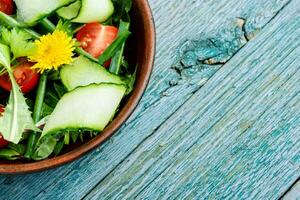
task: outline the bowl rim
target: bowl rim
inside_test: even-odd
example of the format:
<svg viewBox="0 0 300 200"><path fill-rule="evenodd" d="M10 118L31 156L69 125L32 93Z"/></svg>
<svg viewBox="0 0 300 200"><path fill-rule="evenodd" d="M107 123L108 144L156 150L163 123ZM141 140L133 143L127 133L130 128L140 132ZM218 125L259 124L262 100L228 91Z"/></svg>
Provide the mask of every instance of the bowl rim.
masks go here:
<svg viewBox="0 0 300 200"><path fill-rule="evenodd" d="M152 12L149 4L148 0L138 0L138 2L142 4L143 11L146 18L145 20L150 24L148 25L151 37L147 39L149 44L150 44L151 48L148 54L149 61L145 65L146 70L145 71L146 73L142 74L142 78L144 81L135 89L133 93L130 97L128 101L122 109L121 113L117 116L101 134L81 145L75 149L68 152L59 156L47 159L40 161L28 163L10 163L0 164L0 174L24 174L42 171L60 166L71 162L81 157L87 153L94 149L100 145L112 136L126 121L131 115L134 111L139 103L143 95L150 80L151 75L153 68L155 58L156 44L156 34L155 25Z"/></svg>

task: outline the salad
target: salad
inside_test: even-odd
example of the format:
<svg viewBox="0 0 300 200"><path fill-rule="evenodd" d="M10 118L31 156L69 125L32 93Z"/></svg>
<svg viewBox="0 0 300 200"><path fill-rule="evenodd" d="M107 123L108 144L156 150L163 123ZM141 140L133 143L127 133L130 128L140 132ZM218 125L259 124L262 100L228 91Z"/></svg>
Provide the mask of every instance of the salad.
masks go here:
<svg viewBox="0 0 300 200"><path fill-rule="evenodd" d="M46 2L42 0L0 0L0 159L13 160L41 160L53 156L59 155L66 146L100 134L115 116L124 98L132 91L135 79L135 68L130 68L126 58L129 51L127 39L130 35L130 18L129 14L132 4L131 0L51 0Z"/></svg>

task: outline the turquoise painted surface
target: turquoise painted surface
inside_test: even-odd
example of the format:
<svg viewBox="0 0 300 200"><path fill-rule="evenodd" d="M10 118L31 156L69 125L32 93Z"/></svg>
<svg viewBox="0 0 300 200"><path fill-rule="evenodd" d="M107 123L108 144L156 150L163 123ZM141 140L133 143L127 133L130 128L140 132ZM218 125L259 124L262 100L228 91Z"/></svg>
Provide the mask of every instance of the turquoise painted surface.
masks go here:
<svg viewBox="0 0 300 200"><path fill-rule="evenodd" d="M276 199L285 194L287 190L297 191L297 185L291 188L300 176L299 168L300 134L299 136L300 102L299 72L300 64L300 0L198 0L194 1L150 0L157 28L157 53L154 72L150 85L137 110L112 139L86 156L68 165L50 171L29 175L0 177L0 197L4 199L163 199L171 198L210 199Z"/></svg>

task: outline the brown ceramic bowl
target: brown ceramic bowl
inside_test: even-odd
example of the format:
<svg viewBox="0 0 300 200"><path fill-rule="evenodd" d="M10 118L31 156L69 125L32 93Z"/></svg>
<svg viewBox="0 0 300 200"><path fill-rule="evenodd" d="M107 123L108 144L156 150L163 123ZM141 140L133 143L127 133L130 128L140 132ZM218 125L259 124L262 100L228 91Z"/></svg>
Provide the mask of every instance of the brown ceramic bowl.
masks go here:
<svg viewBox="0 0 300 200"><path fill-rule="evenodd" d="M127 119L135 109L145 90L149 80L153 65L155 53L155 28L150 8L147 0L133 0L132 19L132 24L131 29L132 33L131 40L131 56L132 63L137 65L137 78L135 88L130 97L125 102L120 112L107 128L98 136L84 143L71 146L61 155L59 156L36 162L11 162L0 160L0 174L14 174L34 172L44 170L62 165L72 161L82 156L86 153L98 146L114 134Z"/></svg>

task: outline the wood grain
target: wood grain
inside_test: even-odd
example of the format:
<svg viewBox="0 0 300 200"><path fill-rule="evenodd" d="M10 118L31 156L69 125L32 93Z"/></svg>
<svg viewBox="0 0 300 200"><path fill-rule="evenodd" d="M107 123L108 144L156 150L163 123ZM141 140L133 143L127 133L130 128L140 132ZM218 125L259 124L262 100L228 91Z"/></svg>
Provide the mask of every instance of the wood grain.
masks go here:
<svg viewBox="0 0 300 200"><path fill-rule="evenodd" d="M267 0L227 0L215 1L203 0L193 1L151 0L151 4L156 22L158 40L156 64L150 86L135 114L130 118L117 135L101 147L87 156L69 165L49 171L31 175L0 178L0 196L10 193L10 199L72 199L110 197L132 197L136 196L154 198L158 195L208 196L208 192L212 192L215 198L220 197L222 189L227 197L231 195L259 195L270 198L279 196L300 174L295 172L299 160L290 165L287 160L297 154L297 142L296 127L299 105L296 85L299 65L295 62L299 56L299 22L297 22L299 0L295 0L287 7L283 9L291 1ZM281 126L283 131L272 132L272 137L267 137L272 130L280 130ZM269 174L263 175L261 170L272 170ZM274 174L280 176L277 181L272 179ZM280 153L289 155L283 159ZM264 191L259 188L271 186ZM261 178L256 185L252 183ZM258 178L252 177L259 172ZM290 144L284 147L284 141ZM215 74L214 79L208 79ZM201 88L208 80L208 84Z"/></svg>

